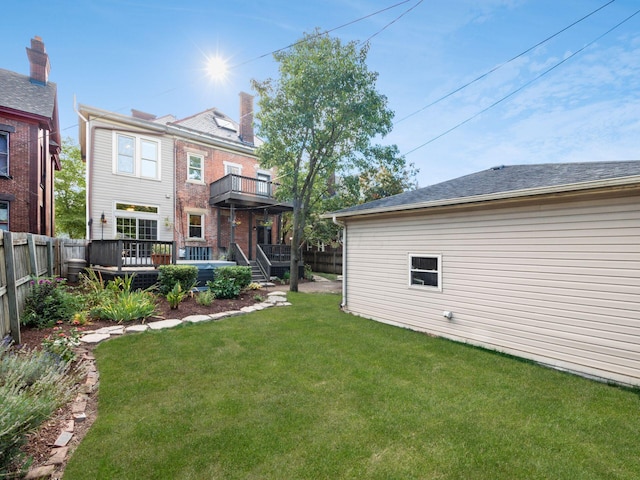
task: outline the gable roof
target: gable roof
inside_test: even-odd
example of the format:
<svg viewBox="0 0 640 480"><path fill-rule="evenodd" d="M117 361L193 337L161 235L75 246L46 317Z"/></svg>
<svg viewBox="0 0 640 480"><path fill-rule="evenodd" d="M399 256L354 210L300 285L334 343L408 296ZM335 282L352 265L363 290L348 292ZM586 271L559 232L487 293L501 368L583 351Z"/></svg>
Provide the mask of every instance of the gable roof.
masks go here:
<svg viewBox="0 0 640 480"><path fill-rule="evenodd" d="M5 107L14 110L52 119L55 115L56 93L57 88L55 83L49 82L45 85L37 84L31 82L29 76L23 75L4 69L0 69L0 84L2 87L0 90L0 107Z"/></svg>
<svg viewBox="0 0 640 480"><path fill-rule="evenodd" d="M475 201L521 197L522 196L575 190L588 187L596 182L603 182L630 177L637 177L634 183L640 183L640 161L614 161L604 162L560 163L505 166L496 167L419 189L344 209L333 213L337 217L345 217L357 215L435 206L468 203Z"/></svg>
<svg viewBox="0 0 640 480"><path fill-rule="evenodd" d="M168 125L179 127L183 127L190 130L207 134L219 138L241 143L247 145L243 140L240 134L240 124L215 108L212 108L183 119L173 121ZM254 142L251 146L258 146L263 142L254 136Z"/></svg>

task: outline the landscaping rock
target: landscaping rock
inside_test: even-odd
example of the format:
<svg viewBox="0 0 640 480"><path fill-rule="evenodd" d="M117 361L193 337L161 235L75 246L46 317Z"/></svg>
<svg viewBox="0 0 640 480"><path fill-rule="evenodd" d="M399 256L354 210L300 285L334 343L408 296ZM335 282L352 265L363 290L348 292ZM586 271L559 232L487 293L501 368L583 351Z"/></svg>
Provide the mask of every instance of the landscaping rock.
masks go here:
<svg viewBox="0 0 640 480"><path fill-rule="evenodd" d="M92 344L96 344L101 342L110 338L110 334L100 334L92 333L82 336L80 339L81 342Z"/></svg>
<svg viewBox="0 0 640 480"><path fill-rule="evenodd" d="M212 315L191 315L182 319L183 322L187 322L196 323L205 321L209 321L212 319Z"/></svg>
<svg viewBox="0 0 640 480"><path fill-rule="evenodd" d="M175 327L183 323L182 320L174 319L170 319L166 320L163 320L155 322L148 323L149 328L153 330L157 330Z"/></svg>
<svg viewBox="0 0 640 480"><path fill-rule="evenodd" d="M53 473L55 469L55 465L46 465L30 470L25 477L25 480L32 480L44 478L50 478Z"/></svg>

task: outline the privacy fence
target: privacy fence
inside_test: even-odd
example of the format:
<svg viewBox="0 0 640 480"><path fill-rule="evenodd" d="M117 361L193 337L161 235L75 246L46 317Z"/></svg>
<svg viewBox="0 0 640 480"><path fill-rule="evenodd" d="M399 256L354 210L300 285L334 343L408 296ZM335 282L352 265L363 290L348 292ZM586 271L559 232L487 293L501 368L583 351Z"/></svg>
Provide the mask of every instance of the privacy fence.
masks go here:
<svg viewBox="0 0 640 480"><path fill-rule="evenodd" d="M26 233L4 232L0 236L0 339L10 336L15 343L20 343L20 318L30 286L29 282L34 277L41 277L66 276L68 260L73 258L86 260L88 241L54 238Z"/></svg>
<svg viewBox="0 0 640 480"><path fill-rule="evenodd" d="M303 252L304 263L310 266L313 271L316 272L338 274L342 274L342 246L336 248L326 247L323 249L318 249L313 247Z"/></svg>

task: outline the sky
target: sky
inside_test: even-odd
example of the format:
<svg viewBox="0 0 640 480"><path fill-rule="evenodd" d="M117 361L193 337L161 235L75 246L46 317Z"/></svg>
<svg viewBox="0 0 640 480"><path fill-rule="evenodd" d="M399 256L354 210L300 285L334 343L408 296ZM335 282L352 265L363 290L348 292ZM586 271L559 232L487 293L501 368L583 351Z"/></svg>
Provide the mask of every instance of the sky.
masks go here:
<svg viewBox="0 0 640 480"><path fill-rule="evenodd" d="M51 63L50 80L57 83L62 136L78 139L78 123L73 101L125 115L136 109L158 115L173 114L180 119L214 107L239 120L239 91L251 92L251 80L278 79L279 73L272 52L287 47L317 27L344 41L369 42L368 69L378 73L376 89L388 98L388 107L395 112L393 132L375 142L397 145L402 155L419 169L418 184L423 187L499 165L640 159L640 12L638 0L367 0L246 1L188 0L67 0L60 2L21 0L3 5L3 47L0 53L0 68L29 75L29 66L25 49L35 35L42 37ZM208 58L223 57L230 67L225 80L213 79L206 68Z"/></svg>

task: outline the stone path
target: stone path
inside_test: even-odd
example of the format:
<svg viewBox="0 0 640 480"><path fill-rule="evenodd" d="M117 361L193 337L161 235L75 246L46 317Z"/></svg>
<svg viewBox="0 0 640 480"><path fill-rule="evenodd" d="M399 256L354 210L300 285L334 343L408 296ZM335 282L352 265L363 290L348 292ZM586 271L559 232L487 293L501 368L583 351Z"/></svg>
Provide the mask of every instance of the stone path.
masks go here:
<svg viewBox="0 0 640 480"><path fill-rule="evenodd" d="M69 450L68 444L73 437L76 424L83 422L86 418L85 411L88 397L98 386L99 376L95 364L95 358L88 350L79 348L79 359L87 363L87 376L72 406L72 418L66 424L52 447L50 459L44 465L31 469L25 478L26 480L43 479L51 479L57 468L63 464L67 458ZM168 319L130 327L122 326L105 327L94 331L88 331L80 338L80 342L87 345L97 344L110 338L130 333L143 332L147 330L158 330L172 328L185 323L195 323L218 320L224 318L262 310L276 306L287 306L291 305L287 300L287 292L275 291L269 293L265 302L260 303L237 310L208 315L193 315L180 319Z"/></svg>

